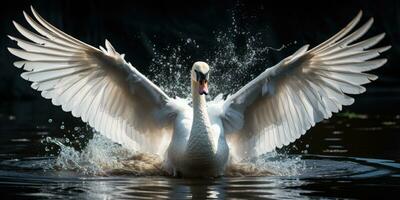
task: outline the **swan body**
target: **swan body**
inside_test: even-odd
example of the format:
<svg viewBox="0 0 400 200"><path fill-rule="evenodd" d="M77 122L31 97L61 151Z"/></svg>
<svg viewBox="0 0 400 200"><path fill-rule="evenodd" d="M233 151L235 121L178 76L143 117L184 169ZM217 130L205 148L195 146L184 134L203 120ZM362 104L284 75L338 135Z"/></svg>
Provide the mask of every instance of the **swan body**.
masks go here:
<svg viewBox="0 0 400 200"><path fill-rule="evenodd" d="M207 80L206 75L209 71L209 66L203 62L197 62L193 65L192 74L192 89L193 109L189 108L180 116L178 115L175 122L175 128L173 133L172 140L167 150L166 168L175 175L186 176L218 176L222 175L229 156L229 149L224 135L223 126L221 119L207 107L205 95L198 90L200 86L199 81L196 81L196 76L204 75L206 82Z"/></svg>
<svg viewBox="0 0 400 200"><path fill-rule="evenodd" d="M363 85L378 77L364 72L381 67L387 61L376 57L391 47L372 48L385 36L380 34L362 41L357 41L366 33L373 23L373 18L357 29L353 30L361 18L362 11L343 29L321 44L309 50L307 44L274 66L270 67L235 93L224 99L219 95L214 100L207 102L205 97L208 93L208 80L211 69L206 62L194 62L191 72L192 106L181 98L171 98L124 59L124 55L118 53L106 39L105 47L95 48L78 40L56 28L45 20L32 8L33 18L24 12L25 19L37 33L32 32L14 21L15 28L29 41L9 36L21 48L8 48L9 52L23 60L14 62L15 66L26 70L21 76L32 83L32 88L39 91L44 98L50 99L54 105L60 105L64 111L71 112L73 116L79 117L104 136L131 149L158 154L164 158L164 167L171 175L187 177L211 177L223 175L228 160L233 162L260 155L293 142L318 122L341 110L343 105L351 105L355 100L346 94L359 94L365 92Z"/></svg>
<svg viewBox="0 0 400 200"><path fill-rule="evenodd" d="M186 177L197 176L205 177L210 176L218 176L223 175L224 169L229 157L229 150L224 135L223 136L222 122L219 118L212 114L212 111L205 110L205 113L201 113L201 115L205 116L209 122L204 123L195 120L196 115L194 115L195 109L188 108L187 113L178 115L175 122L175 127L171 142L166 152L164 168L165 167L167 171L176 176L182 176Z"/></svg>

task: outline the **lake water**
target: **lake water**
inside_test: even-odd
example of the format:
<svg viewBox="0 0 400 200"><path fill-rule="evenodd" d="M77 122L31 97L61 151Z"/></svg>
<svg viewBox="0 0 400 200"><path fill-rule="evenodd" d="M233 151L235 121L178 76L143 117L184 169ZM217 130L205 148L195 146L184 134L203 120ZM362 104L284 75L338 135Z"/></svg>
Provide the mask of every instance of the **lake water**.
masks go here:
<svg viewBox="0 0 400 200"><path fill-rule="evenodd" d="M206 198L231 199L297 199L320 198L365 198L378 199L392 195L393 199L400 194L400 149L399 144L400 114L359 114L348 112L336 115L331 119L320 123L299 140L282 150L267 154L259 158L250 160L243 164L247 169L246 173L237 168L229 169L228 176L212 179L183 179L167 177L160 167L160 160L152 155L140 155L127 151L96 134L95 135L77 119L67 118L65 123L61 121L66 115L54 113L60 117L52 119L48 118L49 113L58 112L58 108L51 108L49 103L39 102L42 107L24 103L1 106L0 123L0 188L2 197L25 199L61 198L86 199L105 199L128 198L151 199L202 199Z"/></svg>

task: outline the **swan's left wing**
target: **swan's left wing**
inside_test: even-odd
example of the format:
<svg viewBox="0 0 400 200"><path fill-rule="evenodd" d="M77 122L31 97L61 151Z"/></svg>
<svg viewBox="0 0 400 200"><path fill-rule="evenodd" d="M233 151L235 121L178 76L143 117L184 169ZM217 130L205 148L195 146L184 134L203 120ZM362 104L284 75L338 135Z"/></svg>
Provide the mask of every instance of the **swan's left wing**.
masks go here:
<svg viewBox="0 0 400 200"><path fill-rule="evenodd" d="M276 65L268 69L233 95L227 98L224 104L222 119L227 133L228 141L233 151L233 155L243 158L247 156L256 156L286 145L294 141L317 123L332 116L332 112L337 112L341 110L343 105L351 105L355 100L345 94L359 94L364 92L365 88L360 86L378 78L377 76L363 72L378 68L386 63L386 59L376 59L372 60L391 47L368 49L376 44L383 38L385 34L380 34L363 41L351 44L362 36L372 25L372 19L358 29L350 33L361 17L361 11L356 18L347 26L338 33L313 49L308 50L308 44Z"/></svg>
<svg viewBox="0 0 400 200"><path fill-rule="evenodd" d="M53 105L61 105L64 111L71 112L73 116L80 117L83 121L88 123L99 132L110 139L127 147L137 150L163 154L172 134L169 124L172 124L170 119L168 124L161 124L174 114L173 100L129 63L124 60L124 56L116 52L110 43L106 40L106 48L97 49L70 36L56 28L47 22L32 9L36 21L24 12L25 19L39 34L33 33L15 22L14 24L18 31L30 41L24 40L9 36L22 49L8 48L11 53L23 60L14 62L14 66L28 70L20 75L25 79L32 82L32 88L40 91L43 97L52 100Z"/></svg>

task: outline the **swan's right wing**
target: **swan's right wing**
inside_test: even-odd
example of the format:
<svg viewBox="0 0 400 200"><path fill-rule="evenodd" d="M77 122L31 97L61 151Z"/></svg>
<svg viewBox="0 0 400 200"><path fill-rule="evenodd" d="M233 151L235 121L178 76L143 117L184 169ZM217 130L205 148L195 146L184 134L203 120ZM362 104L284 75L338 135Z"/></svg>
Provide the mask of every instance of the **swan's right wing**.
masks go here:
<svg viewBox="0 0 400 200"><path fill-rule="evenodd" d="M130 64L124 60L124 56L117 53L108 41L106 41L106 50L101 47L101 51L64 33L47 22L31 8L36 20L33 19L24 12L25 19L39 34L33 33L15 22L14 24L18 31L31 41L27 41L9 36L22 49L8 48L12 54L24 60L13 63L17 67L28 71L21 74L24 79L32 82L32 88L39 90L44 98L51 99L54 105L61 105L63 110L67 112L71 111L73 116L80 117L84 122L88 122L93 128L110 139L127 147L142 151L147 151L155 153L162 153L171 138L172 132L168 127L170 123L169 119L175 110L168 102L172 101L168 96Z"/></svg>

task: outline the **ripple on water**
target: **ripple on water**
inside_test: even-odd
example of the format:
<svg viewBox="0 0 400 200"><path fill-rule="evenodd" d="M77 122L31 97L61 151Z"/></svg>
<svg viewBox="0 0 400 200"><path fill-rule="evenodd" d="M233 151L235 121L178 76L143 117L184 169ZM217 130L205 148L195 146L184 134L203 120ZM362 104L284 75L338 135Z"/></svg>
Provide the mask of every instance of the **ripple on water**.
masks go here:
<svg viewBox="0 0 400 200"><path fill-rule="evenodd" d="M393 161L388 160L316 155L290 155L274 152L228 167L227 176L215 179L177 179L167 177L160 167L162 163L160 158L153 155L147 155L129 151L99 135L95 134L83 149L79 151L65 144L65 140L47 138L47 142L58 145L60 149L58 155L50 157L29 157L5 160L0 163L0 185L17 188L23 186L31 189L23 191L24 195L30 197L63 198L69 196L80 198L136 198L155 199L170 198L174 199L209 198L274 198L278 199L287 198L302 198L305 194L310 195L315 192L311 188L317 181L319 187L324 184L336 186L338 184L345 185L360 180L367 180L390 176L398 177L400 165Z"/></svg>

